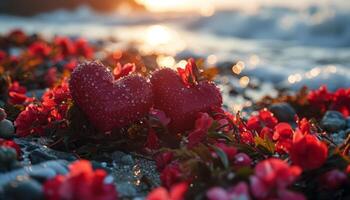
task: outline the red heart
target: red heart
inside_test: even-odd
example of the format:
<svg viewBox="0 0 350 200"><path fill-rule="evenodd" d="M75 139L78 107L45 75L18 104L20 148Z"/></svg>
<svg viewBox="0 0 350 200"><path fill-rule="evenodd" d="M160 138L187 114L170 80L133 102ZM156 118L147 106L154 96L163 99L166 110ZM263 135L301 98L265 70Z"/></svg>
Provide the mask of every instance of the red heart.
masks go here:
<svg viewBox="0 0 350 200"><path fill-rule="evenodd" d="M198 112L208 112L212 106L221 106L222 102L222 97L220 92L214 83L207 81L202 81L195 85L188 87L184 84L180 77L174 70L167 68L163 68L153 73L151 80L154 96L155 105L154 107L165 112L167 116L171 118L169 129L173 132L179 132L191 129L192 128Z"/></svg>
<svg viewBox="0 0 350 200"><path fill-rule="evenodd" d="M101 131L110 131L114 128L119 128L128 125L146 115L153 103L153 97L151 85L145 78L137 75L129 75L120 79L115 80L110 70L102 64L94 62L80 64L73 72L69 83L72 96L75 102L87 116L90 121L95 127Z"/></svg>

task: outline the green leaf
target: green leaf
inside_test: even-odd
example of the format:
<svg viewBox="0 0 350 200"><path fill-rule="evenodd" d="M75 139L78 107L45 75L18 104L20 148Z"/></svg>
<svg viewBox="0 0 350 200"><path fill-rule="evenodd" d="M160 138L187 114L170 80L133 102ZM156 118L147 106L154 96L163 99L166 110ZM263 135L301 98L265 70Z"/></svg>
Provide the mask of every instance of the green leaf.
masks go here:
<svg viewBox="0 0 350 200"><path fill-rule="evenodd" d="M267 153L273 154L275 151L275 145L273 141L268 138L264 138L264 139L258 136L257 135L254 139L255 143L257 146L258 147L262 148L262 149L267 151Z"/></svg>
<svg viewBox="0 0 350 200"><path fill-rule="evenodd" d="M227 169L229 168L229 161L225 152L221 149L213 145L210 145L214 150L219 157L224 167Z"/></svg>

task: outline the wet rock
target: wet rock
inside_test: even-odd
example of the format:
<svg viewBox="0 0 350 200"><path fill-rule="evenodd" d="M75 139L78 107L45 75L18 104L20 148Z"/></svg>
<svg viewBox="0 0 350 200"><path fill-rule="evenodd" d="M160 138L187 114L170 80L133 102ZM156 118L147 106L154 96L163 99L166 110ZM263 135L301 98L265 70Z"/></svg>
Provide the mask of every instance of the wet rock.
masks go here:
<svg viewBox="0 0 350 200"><path fill-rule="evenodd" d="M125 165L119 162L115 162L111 174L113 177L117 186L120 196L127 198L144 197L150 190L152 188L159 186L160 182L158 172L154 161L149 160L142 158L138 158L134 156L133 159L135 164L131 165Z"/></svg>
<svg viewBox="0 0 350 200"><path fill-rule="evenodd" d="M3 172L8 171L15 168L17 164L17 155L16 151L12 148L4 147L0 147L0 172Z"/></svg>
<svg viewBox="0 0 350 200"><path fill-rule="evenodd" d="M325 130L332 133L337 132L346 128L346 120L342 114L343 113L341 113L337 111L327 111L321 121L321 127Z"/></svg>
<svg viewBox="0 0 350 200"><path fill-rule="evenodd" d="M68 162L64 160L56 160L54 161L50 161L44 162L40 164L28 166L5 173L0 174L0 188L19 177L28 177L32 176L35 177L39 177L47 179L59 174L64 174L68 173L67 166L68 166Z"/></svg>
<svg viewBox="0 0 350 200"><path fill-rule="evenodd" d="M350 128L350 117L347 117L346 120L346 127L349 128Z"/></svg>
<svg viewBox="0 0 350 200"><path fill-rule="evenodd" d="M294 109L290 104L286 103L275 103L270 106L269 109L279 121L280 122L293 122L295 121L294 116L295 118L296 113Z"/></svg>
<svg viewBox="0 0 350 200"><path fill-rule="evenodd" d="M11 181L4 186L3 191L3 195L4 199L9 200L40 200L44 199L43 190L41 184L34 180L29 178L30 177L19 177L16 179Z"/></svg>
<svg viewBox="0 0 350 200"><path fill-rule="evenodd" d="M118 151L114 151L116 152L113 152L111 156L112 156L113 161L119 164L129 165L133 165L134 163L134 161L131 155L127 154L123 153L125 152Z"/></svg>
<svg viewBox="0 0 350 200"><path fill-rule="evenodd" d="M13 123L9 120L5 119L1 121L0 122L0 138L3 138L8 139L13 137L14 135L14 131L15 131Z"/></svg>
<svg viewBox="0 0 350 200"><path fill-rule="evenodd" d="M30 153L29 158L31 160L32 164L36 164L46 161L50 160L54 160L59 159L56 156L48 154L47 152L42 151L39 149L35 149L34 151Z"/></svg>
<svg viewBox="0 0 350 200"><path fill-rule="evenodd" d="M60 159L69 161L73 161L77 159L74 155L70 153L53 150L38 142L35 142L30 139L25 139L19 138L21 139L15 139L15 142L20 145L23 150L28 154L29 161L33 164L38 164L38 163L50 160L58 160Z"/></svg>
<svg viewBox="0 0 350 200"><path fill-rule="evenodd" d="M331 137L333 142L337 144L337 145L341 145L344 141L346 139L347 133L347 132L342 130L340 131L339 132L330 134Z"/></svg>

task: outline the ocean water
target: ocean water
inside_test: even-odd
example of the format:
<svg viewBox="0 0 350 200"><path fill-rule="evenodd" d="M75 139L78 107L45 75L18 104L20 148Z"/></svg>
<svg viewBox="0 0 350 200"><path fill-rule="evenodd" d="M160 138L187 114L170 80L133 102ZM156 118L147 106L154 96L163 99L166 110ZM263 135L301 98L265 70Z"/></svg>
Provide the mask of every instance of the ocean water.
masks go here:
<svg viewBox="0 0 350 200"><path fill-rule="evenodd" d="M42 14L28 18L0 15L0 32L4 33L19 27L29 32L39 32L49 37L59 34L87 37L93 39L115 38L121 41L116 44L110 44L109 49L124 48L132 41L143 53L158 52L175 57L201 56L206 57L208 63L213 65L225 61L240 61L244 65L241 74L268 82L281 87L286 87L295 90L305 85L311 88L316 88L324 84L332 90L342 87L350 87L350 8L343 6L331 6L311 5L303 8L297 8L277 6L262 6L256 10L250 11L236 9L217 11L212 16L203 16L192 13L155 14L141 13L131 15L113 14L98 14L85 7L80 8L75 11L59 11Z"/></svg>

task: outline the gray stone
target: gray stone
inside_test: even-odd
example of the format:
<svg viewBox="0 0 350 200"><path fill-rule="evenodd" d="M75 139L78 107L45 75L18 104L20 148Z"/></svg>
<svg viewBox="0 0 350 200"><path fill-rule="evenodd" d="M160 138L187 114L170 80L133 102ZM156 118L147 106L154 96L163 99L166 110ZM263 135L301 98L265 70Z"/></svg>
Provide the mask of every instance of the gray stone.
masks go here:
<svg viewBox="0 0 350 200"><path fill-rule="evenodd" d="M3 138L8 139L13 137L14 135L15 129L13 123L9 120L5 119L1 121L0 122L0 138Z"/></svg>
<svg viewBox="0 0 350 200"><path fill-rule="evenodd" d="M32 164L36 164L46 161L50 160L54 160L59 159L56 156L48 154L48 153L39 149L36 149L29 154L29 158L32 163Z"/></svg>
<svg viewBox="0 0 350 200"><path fill-rule="evenodd" d="M321 127L325 130L332 133L337 132L346 128L346 120L342 114L343 113L341 113L337 111L327 111L321 121Z"/></svg>
<svg viewBox="0 0 350 200"><path fill-rule="evenodd" d="M133 165L134 163L134 161L131 155L127 154L123 153L125 152L118 151L114 151L116 152L113 152L111 156L114 162L115 162L119 164L129 165Z"/></svg>
<svg viewBox="0 0 350 200"><path fill-rule="evenodd" d="M34 175L32 176L46 177L47 179L59 174L64 174L68 173L67 166L68 166L68 162L64 160L57 160L53 161L49 161L41 163L36 165L26 166L22 168L10 171L10 172L0 174L0 188L2 187L11 181L16 179L19 177L24 177Z"/></svg>
<svg viewBox="0 0 350 200"><path fill-rule="evenodd" d="M4 199L9 200L40 200L44 199L43 190L41 184L34 180L29 178L30 177L19 177L16 179L11 181L4 186L3 191L3 195Z"/></svg>
<svg viewBox="0 0 350 200"><path fill-rule="evenodd" d="M294 109L290 104L286 103L275 103L270 106L269 109L279 121L280 122L293 122L295 121L295 117L296 113Z"/></svg>
<svg viewBox="0 0 350 200"><path fill-rule="evenodd" d="M17 155L16 151L12 148L4 147L0 147L0 172L4 172L13 169L17 161Z"/></svg>
<svg viewBox="0 0 350 200"><path fill-rule="evenodd" d="M350 117L347 117L346 120L346 124L347 128L350 128Z"/></svg>

